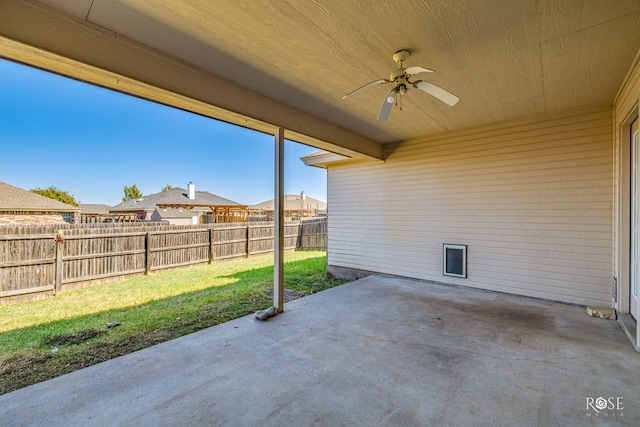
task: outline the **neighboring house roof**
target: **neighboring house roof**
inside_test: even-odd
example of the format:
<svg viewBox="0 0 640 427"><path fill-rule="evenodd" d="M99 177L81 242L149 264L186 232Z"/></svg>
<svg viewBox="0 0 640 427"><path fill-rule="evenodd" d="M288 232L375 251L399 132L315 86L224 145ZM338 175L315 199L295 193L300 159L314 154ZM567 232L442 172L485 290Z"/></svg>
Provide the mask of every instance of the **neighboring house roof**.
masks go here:
<svg viewBox="0 0 640 427"><path fill-rule="evenodd" d="M285 211L315 209L322 211L326 210L327 203L305 195L299 194L293 195L289 194L284 196L284 209ZM250 210L274 211L274 200L272 199L247 207Z"/></svg>
<svg viewBox="0 0 640 427"><path fill-rule="evenodd" d="M61 202L0 181L0 212L7 212L26 211L33 212L37 211L56 212L78 212L79 208Z"/></svg>
<svg viewBox="0 0 640 427"><path fill-rule="evenodd" d="M78 207L81 211L82 214L89 215L108 215L109 213L110 206L106 204L79 204Z"/></svg>
<svg viewBox="0 0 640 427"><path fill-rule="evenodd" d="M163 206L168 205L176 207L181 206L185 207L190 206L199 206L194 208L196 210L209 210L208 206L237 206L239 207L244 206L238 203L214 194L204 191L195 191L195 199L189 199L187 190L180 188L172 188L172 189L153 194L137 199L124 202L110 208L110 212L124 212L150 210L154 210L159 206Z"/></svg>

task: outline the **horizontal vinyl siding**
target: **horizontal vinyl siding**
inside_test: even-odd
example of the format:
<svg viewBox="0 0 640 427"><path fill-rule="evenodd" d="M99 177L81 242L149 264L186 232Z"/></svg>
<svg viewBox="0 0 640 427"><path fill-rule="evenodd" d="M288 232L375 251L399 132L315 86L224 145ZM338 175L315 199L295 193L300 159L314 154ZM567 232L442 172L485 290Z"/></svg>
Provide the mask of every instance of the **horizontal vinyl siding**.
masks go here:
<svg viewBox="0 0 640 427"><path fill-rule="evenodd" d="M626 123L629 118L638 114L638 104L640 100L640 51L639 51L630 70L621 87L615 101L615 123L614 127L615 137L615 172L614 189L615 201L614 228L615 232L614 245L614 275L623 287L628 287L630 279L629 274L629 266L630 208L630 173L629 169L630 159L629 123ZM624 307L623 312L628 311Z"/></svg>
<svg viewBox="0 0 640 427"><path fill-rule="evenodd" d="M386 163L335 166L329 169L329 207L328 265L351 268L437 281L582 304L611 304L613 171L612 108L598 107L449 134L423 141L409 142L388 147ZM442 275L443 243L468 244L468 279L461 279Z"/></svg>

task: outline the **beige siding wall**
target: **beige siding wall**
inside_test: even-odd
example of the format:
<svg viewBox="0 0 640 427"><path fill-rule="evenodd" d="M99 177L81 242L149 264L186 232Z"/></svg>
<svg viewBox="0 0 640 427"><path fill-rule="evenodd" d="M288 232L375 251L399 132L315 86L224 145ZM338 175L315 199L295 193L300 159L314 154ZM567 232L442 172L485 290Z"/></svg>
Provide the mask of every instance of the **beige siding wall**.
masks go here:
<svg viewBox="0 0 640 427"><path fill-rule="evenodd" d="M599 106L564 113L494 125L473 130L442 135L427 140L403 143L390 147L384 164L359 164L330 167L328 175L329 221L328 262L330 266L360 269L582 304L611 304L613 187L612 110L610 106ZM468 279L460 279L441 275L443 243L468 244Z"/></svg>
<svg viewBox="0 0 640 427"><path fill-rule="evenodd" d="M615 213L614 218L615 222L614 259L614 276L618 279L619 289L619 303L617 308L623 312L628 312L628 293L630 270L629 262L630 256L629 250L630 246L630 145L629 137L630 133L630 123L638 114L638 105L640 101L640 51L632 66L615 99L615 122L614 126L615 140L615 186L614 190L615 198Z"/></svg>

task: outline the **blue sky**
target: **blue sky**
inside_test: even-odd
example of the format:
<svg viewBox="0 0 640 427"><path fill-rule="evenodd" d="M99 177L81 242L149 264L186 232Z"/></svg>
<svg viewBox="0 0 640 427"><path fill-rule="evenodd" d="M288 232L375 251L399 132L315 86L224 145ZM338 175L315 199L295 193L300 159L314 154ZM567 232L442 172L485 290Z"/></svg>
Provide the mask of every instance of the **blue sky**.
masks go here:
<svg viewBox="0 0 640 427"><path fill-rule="evenodd" d="M0 60L0 181L25 189L57 187L72 194L79 203L102 203L113 205L121 202L124 186L137 185L144 195L159 192L166 184L184 188L192 181L197 189L210 192L243 204L254 204L274 197L274 136L261 133L121 94L8 61ZM298 194L303 191L309 196L326 201L326 170L304 166L300 158L319 149L286 140L285 145L285 194Z"/></svg>

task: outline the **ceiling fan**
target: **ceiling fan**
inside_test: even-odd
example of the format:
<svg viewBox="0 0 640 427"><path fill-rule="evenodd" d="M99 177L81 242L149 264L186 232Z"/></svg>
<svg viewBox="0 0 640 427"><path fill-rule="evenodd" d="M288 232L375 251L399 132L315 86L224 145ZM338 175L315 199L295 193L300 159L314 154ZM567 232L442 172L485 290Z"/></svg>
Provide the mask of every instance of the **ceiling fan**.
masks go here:
<svg viewBox="0 0 640 427"><path fill-rule="evenodd" d="M400 50L393 54L393 60L398 63L399 67L391 73L389 79L379 79L366 84L345 95L343 99L371 86L390 83L395 86L386 94L377 121L385 121L389 116L391 109L394 104L399 104L401 109L402 98L411 86L429 94L450 106L454 106L459 101L458 97L434 84L422 80L410 81L413 76L422 73L431 73L435 71L422 67L404 67L404 62L410 55L409 50Z"/></svg>

